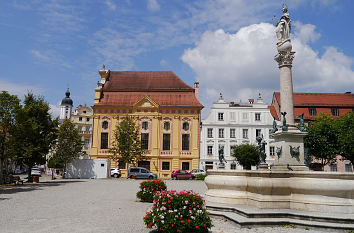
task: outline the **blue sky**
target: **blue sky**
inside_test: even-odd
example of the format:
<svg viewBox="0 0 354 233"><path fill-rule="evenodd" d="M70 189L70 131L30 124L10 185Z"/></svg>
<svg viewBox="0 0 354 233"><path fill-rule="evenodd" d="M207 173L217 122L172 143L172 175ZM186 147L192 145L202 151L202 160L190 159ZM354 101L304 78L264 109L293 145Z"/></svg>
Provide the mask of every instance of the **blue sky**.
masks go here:
<svg viewBox="0 0 354 233"><path fill-rule="evenodd" d="M21 97L29 90L44 97L51 105L55 115L68 86L75 106L81 104L93 105L94 89L99 78L98 71L104 63L107 69L116 70L172 70L188 84L192 86L197 79L200 83L200 100L207 109L222 91L227 101L245 101L249 98L257 98L259 91L263 95L266 102L270 103L272 93L279 90L279 71L273 58L276 53L274 28L272 18L276 15L276 22L281 15L281 6L284 1L210 0L189 1L185 0L73 0L69 1L63 0L20 0L16 1L1 1L0 6L0 90L6 90ZM354 2L349 0L334 1L329 0L319 1L296 0L287 2L292 22L292 33L293 49L296 53L293 70L294 90L298 92L338 92L353 91L354 83L354 45L353 14Z"/></svg>

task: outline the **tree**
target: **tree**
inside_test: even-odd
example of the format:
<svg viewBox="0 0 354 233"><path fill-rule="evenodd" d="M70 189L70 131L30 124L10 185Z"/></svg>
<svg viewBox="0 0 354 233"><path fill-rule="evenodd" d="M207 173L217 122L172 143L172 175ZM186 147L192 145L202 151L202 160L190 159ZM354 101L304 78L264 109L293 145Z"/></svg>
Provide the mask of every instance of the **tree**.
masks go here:
<svg viewBox="0 0 354 233"><path fill-rule="evenodd" d="M109 152L112 153L111 159L112 159L119 163L126 163L131 164L135 164L139 161L143 160L145 156L144 155L145 151L141 145L140 138L139 129L135 120L135 119L130 116L126 116L117 126L113 133L113 141Z"/></svg>
<svg viewBox="0 0 354 233"><path fill-rule="evenodd" d="M334 120L330 115L326 114L320 114L315 120L314 122L311 122L308 128L308 134L304 137L304 141L305 147L309 148L309 154L313 156L317 159L321 161L322 167L327 164L334 160L338 151L338 135L336 127Z"/></svg>
<svg viewBox="0 0 354 233"><path fill-rule="evenodd" d="M66 167L67 163L69 163L74 159L84 155L84 153L82 149L83 145L78 129L76 129L73 123L69 119L65 119L63 123L60 125L58 135L57 141L53 148L53 155L51 165L62 166L64 167L64 171L66 171ZM58 168L60 167L55 167Z"/></svg>
<svg viewBox="0 0 354 233"><path fill-rule="evenodd" d="M15 118L17 111L21 108L20 101L16 95L10 95L8 92L4 91L0 93L0 184L4 183L3 182L3 168L4 162L10 155L10 150L11 146L10 145L12 132L15 122Z"/></svg>
<svg viewBox="0 0 354 233"><path fill-rule="evenodd" d="M29 181L32 181L31 172L31 168L35 165L45 164L46 160L46 156L55 140L57 135L57 130L58 120L52 120L49 112L50 108L47 102L45 102L44 98L40 96L36 96L31 93L29 93L25 96L24 105L17 114L16 118L15 129L12 135L12 143L15 159L21 164L28 166L28 173Z"/></svg>
<svg viewBox="0 0 354 233"><path fill-rule="evenodd" d="M351 161L352 165L354 165L354 112L350 112L336 120L337 131L338 135L338 152L341 156L350 161Z"/></svg>
<svg viewBox="0 0 354 233"><path fill-rule="evenodd" d="M249 170L251 169L251 166L254 166L259 164L260 160L259 151L257 146L248 144L243 144L241 145L237 145L233 147L233 152L232 156L236 158L238 162L242 165L244 169Z"/></svg>

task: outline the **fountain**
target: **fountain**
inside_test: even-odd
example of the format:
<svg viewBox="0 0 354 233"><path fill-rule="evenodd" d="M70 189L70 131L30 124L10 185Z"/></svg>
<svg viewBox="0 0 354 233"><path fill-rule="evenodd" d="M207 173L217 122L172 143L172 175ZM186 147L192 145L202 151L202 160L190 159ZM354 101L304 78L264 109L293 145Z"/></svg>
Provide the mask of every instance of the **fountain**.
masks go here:
<svg viewBox="0 0 354 233"><path fill-rule="evenodd" d="M292 51L292 46L290 38L291 22L287 7L283 4L283 14L276 26L276 34L278 39L277 46L278 53L274 58L278 64L280 72L281 113L283 125L278 129L274 125L272 131L277 158L270 171L262 163L261 169L252 171L222 170L209 170L205 182L208 188L206 194L207 208L212 215L219 215L231 219L242 226L294 224L303 226L333 228L338 229L354 229L354 173L322 172L316 172L310 171L305 164L305 158L303 138L306 134L306 129L300 124L299 130L295 125L294 119L293 102L292 63L296 53Z"/></svg>

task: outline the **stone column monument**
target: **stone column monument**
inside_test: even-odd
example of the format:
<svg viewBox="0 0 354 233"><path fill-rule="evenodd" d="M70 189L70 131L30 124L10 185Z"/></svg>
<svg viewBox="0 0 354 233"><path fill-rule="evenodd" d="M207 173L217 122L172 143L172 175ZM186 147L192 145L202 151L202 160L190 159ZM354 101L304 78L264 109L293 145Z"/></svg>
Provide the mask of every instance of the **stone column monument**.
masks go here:
<svg viewBox="0 0 354 233"><path fill-rule="evenodd" d="M292 46L290 38L291 26L291 22L287 7L283 4L283 14L276 26L276 34L278 39L277 46L278 53L274 58L278 64L280 72L280 100L282 120L283 124L280 130L274 133L273 137L275 140L276 150L278 158L276 160L272 170L309 170L304 164L304 149L303 138L307 133L302 132L295 127L294 117L292 71L292 63L296 53L292 51Z"/></svg>

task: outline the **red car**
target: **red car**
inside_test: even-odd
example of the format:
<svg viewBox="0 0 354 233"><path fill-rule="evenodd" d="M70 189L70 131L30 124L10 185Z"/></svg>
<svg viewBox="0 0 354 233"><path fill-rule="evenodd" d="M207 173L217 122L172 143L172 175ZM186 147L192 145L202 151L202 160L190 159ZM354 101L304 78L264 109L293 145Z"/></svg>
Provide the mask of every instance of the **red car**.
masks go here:
<svg viewBox="0 0 354 233"><path fill-rule="evenodd" d="M193 179L196 177L193 174L187 171L183 170L176 170L172 172L171 177L173 179Z"/></svg>

